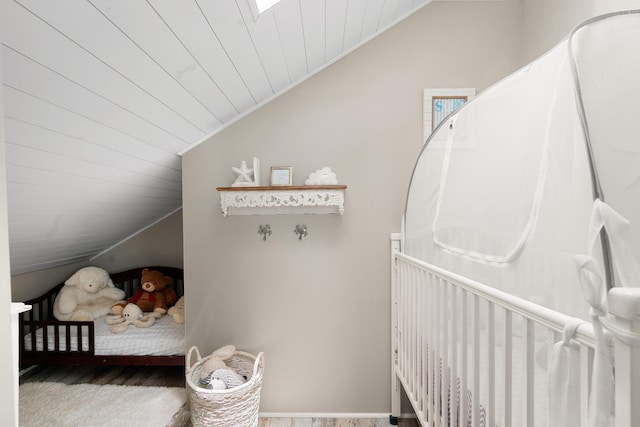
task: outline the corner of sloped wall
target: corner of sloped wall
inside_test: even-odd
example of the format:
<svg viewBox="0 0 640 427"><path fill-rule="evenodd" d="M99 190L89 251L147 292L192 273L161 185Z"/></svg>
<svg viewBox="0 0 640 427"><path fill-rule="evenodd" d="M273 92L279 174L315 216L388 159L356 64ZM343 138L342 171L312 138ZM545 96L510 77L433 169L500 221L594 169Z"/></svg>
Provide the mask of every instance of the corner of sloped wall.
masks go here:
<svg viewBox="0 0 640 427"><path fill-rule="evenodd" d="M183 219L182 210L180 209L157 222L150 227L124 241L110 250L92 260L92 264L103 268L110 272L116 272L134 268L154 265L183 268Z"/></svg>
<svg viewBox="0 0 640 427"><path fill-rule="evenodd" d="M126 270L132 268L157 265L183 268L183 252L182 211L179 210L138 234L111 249L94 259L30 273L12 276L11 285L14 301L23 301L36 297L55 285L64 281L80 268L90 265L98 266L112 273Z"/></svg>

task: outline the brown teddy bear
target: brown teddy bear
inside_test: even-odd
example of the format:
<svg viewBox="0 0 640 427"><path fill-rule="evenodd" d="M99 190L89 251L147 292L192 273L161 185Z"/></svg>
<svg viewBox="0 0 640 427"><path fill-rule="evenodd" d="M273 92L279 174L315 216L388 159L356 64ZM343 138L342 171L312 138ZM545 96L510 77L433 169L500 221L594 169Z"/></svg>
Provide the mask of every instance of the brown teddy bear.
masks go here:
<svg viewBox="0 0 640 427"><path fill-rule="evenodd" d="M153 312L153 316L158 318L165 314L168 308L175 303L177 299L177 295L174 289L168 286L173 285L173 278L165 275L159 271L145 268L142 270L141 283L141 289L135 294L127 300L116 303L111 308L110 313L117 315L122 314L124 307L129 303L135 304L142 309L143 312Z"/></svg>

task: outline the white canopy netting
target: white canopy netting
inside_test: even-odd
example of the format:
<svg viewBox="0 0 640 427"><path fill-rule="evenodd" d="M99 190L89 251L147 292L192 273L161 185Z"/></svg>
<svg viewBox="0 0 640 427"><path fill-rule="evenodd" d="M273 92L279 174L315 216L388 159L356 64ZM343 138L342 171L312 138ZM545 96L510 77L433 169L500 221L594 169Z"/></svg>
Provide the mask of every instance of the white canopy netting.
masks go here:
<svg viewBox="0 0 640 427"><path fill-rule="evenodd" d="M545 55L488 89L456 111L439 125L426 142L415 166L408 192L404 220L404 253L572 316L587 318L591 306L600 302L606 310L606 287L640 285L640 225L640 10L596 17L579 26L563 41ZM593 284L589 304L585 298L585 281Z"/></svg>

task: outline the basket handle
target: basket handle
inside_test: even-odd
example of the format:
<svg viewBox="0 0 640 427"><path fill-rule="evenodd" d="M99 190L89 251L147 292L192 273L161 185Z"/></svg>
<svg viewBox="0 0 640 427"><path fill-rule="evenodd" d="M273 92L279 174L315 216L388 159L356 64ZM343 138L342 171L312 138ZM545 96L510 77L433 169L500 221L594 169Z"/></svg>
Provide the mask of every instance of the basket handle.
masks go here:
<svg viewBox="0 0 640 427"><path fill-rule="evenodd" d="M254 365L252 377L253 378L257 375L258 371L263 368L264 364L264 356L263 352L260 352L257 356L255 360Z"/></svg>
<svg viewBox="0 0 640 427"><path fill-rule="evenodd" d="M201 356L197 346L193 345L189 350L187 354L186 360L185 361L186 371L187 375L193 366L193 364L191 364L192 354L195 351L197 358L197 359L196 363L201 361Z"/></svg>

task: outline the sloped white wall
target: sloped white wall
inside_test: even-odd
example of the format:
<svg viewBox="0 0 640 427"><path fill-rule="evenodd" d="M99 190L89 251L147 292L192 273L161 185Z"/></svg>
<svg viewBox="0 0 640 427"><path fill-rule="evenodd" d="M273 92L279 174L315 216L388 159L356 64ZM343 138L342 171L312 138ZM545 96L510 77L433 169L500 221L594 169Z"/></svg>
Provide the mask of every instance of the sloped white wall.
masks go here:
<svg viewBox="0 0 640 427"><path fill-rule="evenodd" d="M434 3L304 83L187 153L183 158L184 254L185 260L188 344L197 344L205 354L228 342L251 352L266 352L265 382L262 397L262 411L296 413L388 413L390 409L390 348L389 233L399 230L405 195L413 165L422 144L422 90L427 87L486 87L518 68L520 5L516 2L450 2ZM302 184L309 172L330 165L347 188L345 216L281 216L221 217L216 186L230 185L234 178L231 168L255 156L261 159L264 183L270 165L286 165L294 168L294 184ZM299 222L308 225L309 236L300 241L292 231ZM264 242L257 232L259 224L269 223L274 233Z"/></svg>
<svg viewBox="0 0 640 427"><path fill-rule="evenodd" d="M182 225L182 211L179 210L160 221L149 228L135 235L108 251L92 260L70 264L50 269L12 276L11 281L12 294L15 301L24 301L40 295L57 284L63 282L80 268L90 265L98 266L113 273L133 268L149 266L167 266L183 268Z"/></svg>
<svg viewBox="0 0 640 427"><path fill-rule="evenodd" d="M122 271L133 268L149 266L165 266L183 268L183 247L182 210L178 210L153 226L126 240L113 249L95 258L91 263L112 272Z"/></svg>

